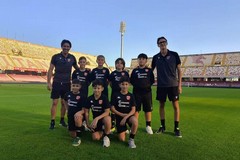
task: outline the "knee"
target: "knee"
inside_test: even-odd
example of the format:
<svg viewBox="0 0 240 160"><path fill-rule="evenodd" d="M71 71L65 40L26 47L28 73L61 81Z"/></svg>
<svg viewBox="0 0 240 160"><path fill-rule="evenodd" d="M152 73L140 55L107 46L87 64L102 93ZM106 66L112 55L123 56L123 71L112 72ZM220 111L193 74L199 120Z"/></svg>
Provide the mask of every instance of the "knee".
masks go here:
<svg viewBox="0 0 240 160"><path fill-rule="evenodd" d="M93 135L92 138L93 140L98 141L100 140L100 136Z"/></svg>
<svg viewBox="0 0 240 160"><path fill-rule="evenodd" d="M53 100L52 103L52 107L57 107L58 103L58 100Z"/></svg>
<svg viewBox="0 0 240 160"><path fill-rule="evenodd" d="M109 116L106 116L106 118L105 116L103 120L105 124L111 124L111 117Z"/></svg>
<svg viewBox="0 0 240 160"><path fill-rule="evenodd" d="M133 126L138 126L138 119L135 117L134 116L131 120Z"/></svg>

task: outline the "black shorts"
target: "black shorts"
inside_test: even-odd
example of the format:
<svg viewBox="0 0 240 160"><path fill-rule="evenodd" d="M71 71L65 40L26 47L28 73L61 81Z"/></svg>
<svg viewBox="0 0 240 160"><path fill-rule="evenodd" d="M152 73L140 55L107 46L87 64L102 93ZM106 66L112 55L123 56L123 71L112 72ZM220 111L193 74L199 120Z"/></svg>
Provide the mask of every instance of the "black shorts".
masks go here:
<svg viewBox="0 0 240 160"><path fill-rule="evenodd" d="M159 100L161 102L166 102L166 99L168 95L169 102L170 101L175 101L179 100L179 98L178 87L157 87L157 95L156 100Z"/></svg>
<svg viewBox="0 0 240 160"><path fill-rule="evenodd" d="M103 118L99 120L98 121L97 126L94 130L94 132L104 131L103 130L103 124L104 126L103 122Z"/></svg>
<svg viewBox="0 0 240 160"><path fill-rule="evenodd" d="M71 87L71 83L65 83L57 82L53 82L52 86L51 97L53 99L58 99L60 96L63 100L65 94L70 91Z"/></svg>
<svg viewBox="0 0 240 160"><path fill-rule="evenodd" d="M152 110L152 92L149 92L144 94L134 93L134 95L136 103L136 111L139 111L137 112L141 111L141 104L143 107L143 111L146 112L151 112Z"/></svg>
<svg viewBox="0 0 240 160"><path fill-rule="evenodd" d="M81 111L79 110L74 110L76 111L72 111L68 113L68 130L71 131L76 131L76 128L74 116L78 111Z"/></svg>
<svg viewBox="0 0 240 160"><path fill-rule="evenodd" d="M130 127L129 119L133 116L133 115L129 117L126 121L125 125L121 126L123 125L120 125L120 123L123 118L124 117L118 116L116 116L116 123L117 133L121 133L127 130L127 125L126 124L127 122Z"/></svg>

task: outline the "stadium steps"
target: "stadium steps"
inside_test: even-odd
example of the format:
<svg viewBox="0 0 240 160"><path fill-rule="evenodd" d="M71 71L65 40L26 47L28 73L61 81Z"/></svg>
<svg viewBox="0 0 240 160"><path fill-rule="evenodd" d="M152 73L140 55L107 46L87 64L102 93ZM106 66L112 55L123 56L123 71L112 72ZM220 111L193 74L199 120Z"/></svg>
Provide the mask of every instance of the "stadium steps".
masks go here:
<svg viewBox="0 0 240 160"><path fill-rule="evenodd" d="M0 74L0 81L3 82L10 82L15 80L13 79L6 74Z"/></svg>

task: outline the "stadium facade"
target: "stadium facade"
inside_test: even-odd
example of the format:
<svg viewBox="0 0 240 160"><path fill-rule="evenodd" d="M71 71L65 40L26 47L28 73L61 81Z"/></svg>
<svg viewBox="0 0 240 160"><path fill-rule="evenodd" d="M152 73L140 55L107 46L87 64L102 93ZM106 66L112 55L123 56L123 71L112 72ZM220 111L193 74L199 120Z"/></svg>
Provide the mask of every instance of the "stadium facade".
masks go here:
<svg viewBox="0 0 240 160"><path fill-rule="evenodd" d="M182 84L186 86L198 86L221 87L240 87L240 51L236 52L230 52L216 53L198 54L184 55L180 55L182 72ZM135 59L132 59L130 68L132 69L136 67L137 65L137 58L133 58ZM148 63L147 65L151 66L152 58L149 58ZM154 72L156 79L156 69Z"/></svg>

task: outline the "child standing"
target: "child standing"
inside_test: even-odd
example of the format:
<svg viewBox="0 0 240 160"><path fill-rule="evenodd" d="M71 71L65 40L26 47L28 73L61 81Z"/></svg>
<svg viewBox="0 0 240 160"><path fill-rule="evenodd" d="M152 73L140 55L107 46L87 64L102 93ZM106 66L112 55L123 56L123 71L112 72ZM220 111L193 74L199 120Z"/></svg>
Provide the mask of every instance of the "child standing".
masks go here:
<svg viewBox="0 0 240 160"><path fill-rule="evenodd" d="M109 69L103 66L105 62L105 57L102 55L98 55L97 58L96 63L97 61L98 67L93 69L91 73L91 78L90 76L91 81L93 81L97 79L100 79L103 83L104 89L102 93L108 98L108 85L109 73Z"/></svg>
<svg viewBox="0 0 240 160"><path fill-rule="evenodd" d="M84 68L86 67L86 63L87 61L86 57L83 56L79 58L79 62L78 63L80 68L75 70L72 75L72 80L74 79L78 79L81 83L82 85L80 91L82 94L86 95L87 98L88 94L88 88L90 84L90 69Z"/></svg>
<svg viewBox="0 0 240 160"><path fill-rule="evenodd" d="M100 140L102 136L103 138L103 147L108 147L110 146L110 142L109 137L111 126L111 117L109 116L110 110L110 105L108 99L105 95L102 94L103 88L104 90L103 84L101 80L96 80L92 82L93 90L93 95L92 95L88 97L84 111L85 111L85 117L88 128L92 131L92 139L95 140ZM89 122L89 112L90 108L92 110L93 120L91 124ZM104 129L103 131L103 127L104 125Z"/></svg>
<svg viewBox="0 0 240 160"><path fill-rule="evenodd" d="M136 108L134 96L130 93L128 92L129 84L129 78L125 76L126 77L122 77L120 81L120 85L121 91L118 93L114 94L111 104L112 106L111 108L112 112L116 114L116 124L118 135L120 141L125 141L125 133L127 129L126 123L127 125L127 122L130 127L131 125L131 130L128 143L130 148L136 148L136 146L134 140L135 135L137 131L138 125L138 120L134 115Z"/></svg>
<svg viewBox="0 0 240 160"><path fill-rule="evenodd" d="M146 132L149 134L153 134L153 132L151 126L151 122L152 102L152 94L151 87L154 82L154 76L153 72L150 68L146 67L147 60L148 58L146 54L142 53L138 55L138 64L139 66L132 71L131 76L131 83L133 86L133 92L136 102L136 111L135 115L137 118L138 120L139 115L140 110L141 112L141 105L143 105L143 111L145 112L146 128Z"/></svg>
<svg viewBox="0 0 240 160"><path fill-rule="evenodd" d="M70 134L74 139L72 145L75 146L79 146L81 142L81 133L82 121L84 112L83 107L84 107L86 98L85 95L81 94L80 92L81 84L79 80L75 79L72 82L71 87L72 91L66 93L64 97L65 103L66 108L68 112L68 129Z"/></svg>

